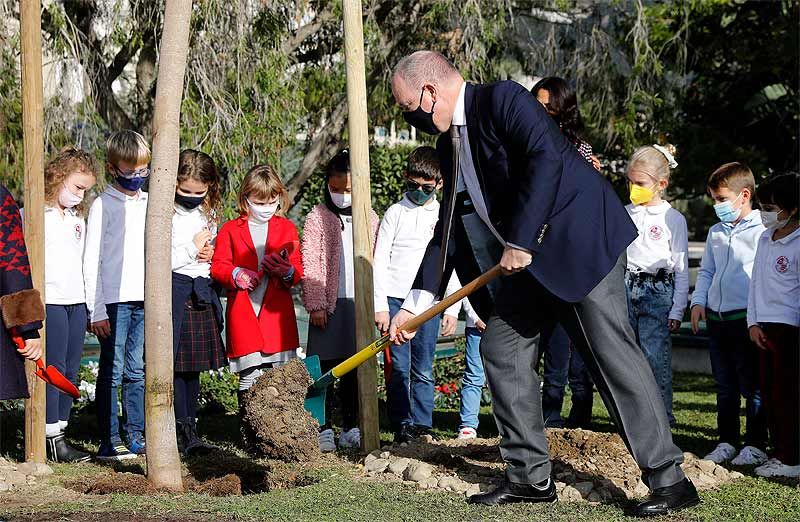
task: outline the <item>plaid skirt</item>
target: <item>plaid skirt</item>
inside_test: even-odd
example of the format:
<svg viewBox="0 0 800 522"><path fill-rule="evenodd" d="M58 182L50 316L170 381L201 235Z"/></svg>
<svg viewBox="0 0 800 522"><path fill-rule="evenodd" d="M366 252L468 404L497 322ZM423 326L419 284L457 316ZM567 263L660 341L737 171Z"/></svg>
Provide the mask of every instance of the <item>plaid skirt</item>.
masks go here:
<svg viewBox="0 0 800 522"><path fill-rule="evenodd" d="M224 346L213 307L209 306L201 309L195 307L189 300L186 304L177 353L174 366L174 372L199 372L219 369L227 364Z"/></svg>

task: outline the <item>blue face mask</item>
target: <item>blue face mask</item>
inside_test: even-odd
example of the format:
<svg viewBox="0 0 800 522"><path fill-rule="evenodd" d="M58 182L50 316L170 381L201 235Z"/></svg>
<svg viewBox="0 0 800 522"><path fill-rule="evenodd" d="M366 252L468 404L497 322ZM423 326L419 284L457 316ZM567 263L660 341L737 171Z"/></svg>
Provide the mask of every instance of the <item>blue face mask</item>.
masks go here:
<svg viewBox="0 0 800 522"><path fill-rule="evenodd" d="M116 181L123 189L134 192L138 191L144 184L147 178L140 177L126 178L122 176L117 176Z"/></svg>
<svg viewBox="0 0 800 522"><path fill-rule="evenodd" d="M728 223L736 221L739 217L741 213L741 207L737 209L734 209L733 204L741 198L742 192L732 201L725 201L714 205L714 209L717 216L721 222Z"/></svg>

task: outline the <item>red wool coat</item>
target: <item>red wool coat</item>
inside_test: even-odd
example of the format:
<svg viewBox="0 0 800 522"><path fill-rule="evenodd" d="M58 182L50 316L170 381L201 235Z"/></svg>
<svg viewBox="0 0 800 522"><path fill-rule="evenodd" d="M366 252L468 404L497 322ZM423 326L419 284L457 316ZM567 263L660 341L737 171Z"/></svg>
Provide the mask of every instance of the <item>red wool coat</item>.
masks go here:
<svg viewBox="0 0 800 522"><path fill-rule="evenodd" d="M236 288L232 278L233 268L240 267L258 271L261 260L257 258L256 250L251 236L246 216L224 223L218 234L211 266L211 276L227 289L226 329L227 340L226 345L228 358L235 358L258 352L269 354L296 349L300 344L290 288L302 280L303 272L300 249L296 248L288 259L295 269L292 281L287 285L275 277L270 278L260 312L256 317L247 291ZM276 253L285 243L299 240L296 226L286 218L274 216L269 222L265 255Z"/></svg>

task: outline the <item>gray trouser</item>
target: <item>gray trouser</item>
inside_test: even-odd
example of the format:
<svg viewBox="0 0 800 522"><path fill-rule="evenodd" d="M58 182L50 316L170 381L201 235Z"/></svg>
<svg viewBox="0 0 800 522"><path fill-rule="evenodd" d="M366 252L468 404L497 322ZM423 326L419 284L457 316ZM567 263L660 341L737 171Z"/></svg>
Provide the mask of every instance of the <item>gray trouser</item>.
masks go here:
<svg viewBox="0 0 800 522"><path fill-rule="evenodd" d="M549 477L551 469L542 413L539 380L535 370L538 334L543 328L557 321L563 325L585 362L605 404L627 447L642 471L642 481L652 489L673 485L685 477L679 465L683 460L682 452L673 442L661 395L647 362L638 346L629 322L624 280L625 258L623 254L614 268L582 302L573 304L562 301L546 290L527 271L504 278L493 314L489 320L481 344L481 352L493 401L493 410L501 437L500 452L507 465L506 475L509 481L517 483L538 483Z"/></svg>

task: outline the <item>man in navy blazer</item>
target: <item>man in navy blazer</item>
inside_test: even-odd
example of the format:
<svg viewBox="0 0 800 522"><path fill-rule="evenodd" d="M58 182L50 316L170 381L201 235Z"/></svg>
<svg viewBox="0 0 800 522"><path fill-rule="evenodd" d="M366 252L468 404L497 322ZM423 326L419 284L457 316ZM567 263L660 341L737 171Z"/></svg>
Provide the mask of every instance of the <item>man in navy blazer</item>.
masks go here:
<svg viewBox="0 0 800 522"><path fill-rule="evenodd" d="M469 502L494 505L507 503L552 501L556 498L542 416L538 376L534 373L539 332L557 321L563 325L584 358L605 403L652 494L635 508L634 515L657 515L699 503L696 490L680 469L682 451L674 444L658 387L629 325L624 277L626 249L638 232L611 186L581 157L534 97L524 87L509 81L486 85L467 84L444 55L420 50L397 63L392 79L393 94L408 123L429 134L441 134L437 143L444 183L440 217L411 291L400 312L391 320L390 335L399 345L414 336L401 326L440 297L453 269L467 282L499 261L505 278L470 299L478 314L489 321L480 347L493 400L493 410L501 437L500 450L507 467L505 483L492 492L471 496Z"/></svg>

